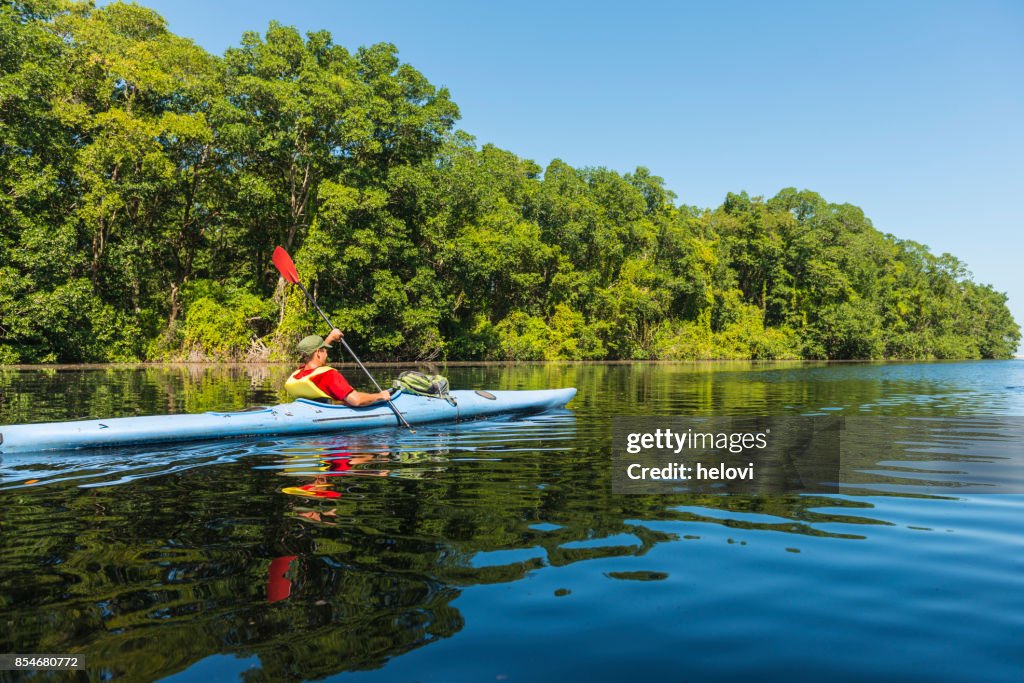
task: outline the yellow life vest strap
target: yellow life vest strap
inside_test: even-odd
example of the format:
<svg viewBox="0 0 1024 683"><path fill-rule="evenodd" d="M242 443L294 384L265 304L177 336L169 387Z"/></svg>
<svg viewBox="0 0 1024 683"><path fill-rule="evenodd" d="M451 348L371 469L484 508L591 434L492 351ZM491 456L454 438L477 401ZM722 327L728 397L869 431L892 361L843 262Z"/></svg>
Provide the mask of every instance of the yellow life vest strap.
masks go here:
<svg viewBox="0 0 1024 683"><path fill-rule="evenodd" d="M314 370L304 377L296 379L296 375L303 371L303 369L298 370L290 376L285 383L285 388L288 394L294 398L303 398L315 400L320 399L331 399L332 397L317 386L312 380L313 377L334 370L328 366L323 366Z"/></svg>

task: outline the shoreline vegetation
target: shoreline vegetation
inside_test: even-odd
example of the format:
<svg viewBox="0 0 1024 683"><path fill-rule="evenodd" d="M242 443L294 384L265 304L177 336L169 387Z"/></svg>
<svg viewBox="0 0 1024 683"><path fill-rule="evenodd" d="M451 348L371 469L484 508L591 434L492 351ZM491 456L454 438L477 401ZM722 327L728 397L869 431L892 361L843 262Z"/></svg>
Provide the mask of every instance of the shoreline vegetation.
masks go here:
<svg viewBox="0 0 1024 683"><path fill-rule="evenodd" d="M646 168L623 174L603 168L575 169L557 159L543 168L456 129L459 111L446 89L433 86L388 43L347 51L322 30L304 35L275 22L216 57L171 32L158 14L138 5L112 4L101 8L60 0L27 0L0 6L0 364L166 361L289 361L294 342L320 325L300 293L286 289L269 258L278 243L292 254L304 281L365 361L704 360L907 360L1013 358L1021 334L1002 293L975 281L959 259L876 230L857 206L830 203L814 192L787 188L768 199L730 192L718 208L704 209L682 203Z"/></svg>
<svg viewBox="0 0 1024 683"><path fill-rule="evenodd" d="M438 362L378 360L363 362L368 367L408 369L411 362L419 363L441 371L445 367L564 366L622 365L701 367L729 368L816 367L840 365L945 364L952 363L979 362L996 359L839 359L709 359L675 360L653 359L645 360L622 359L618 360L513 360L465 361L447 360ZM193 368L200 370L215 368L240 369L279 368L294 368L297 363L284 360L248 361L211 359L203 361L133 361L77 363L19 363L0 366L3 370L28 371L71 371ZM330 367L359 369L354 361L328 362ZM1024 360L1024 356L1014 356L1003 360Z"/></svg>

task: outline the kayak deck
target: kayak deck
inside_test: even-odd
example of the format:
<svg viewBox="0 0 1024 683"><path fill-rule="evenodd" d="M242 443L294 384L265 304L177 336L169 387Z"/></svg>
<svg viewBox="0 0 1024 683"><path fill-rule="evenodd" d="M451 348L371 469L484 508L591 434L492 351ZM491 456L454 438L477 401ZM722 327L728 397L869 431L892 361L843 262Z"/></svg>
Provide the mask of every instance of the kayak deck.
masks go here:
<svg viewBox="0 0 1024 683"><path fill-rule="evenodd" d="M203 440L234 437L325 433L401 425L391 407L385 404L357 408L299 399L291 403L242 411L118 418L4 426L0 426L0 453L16 453L65 449L96 448L136 444ZM401 393L393 397L393 404L409 423L453 422L518 412L535 412L564 407L576 394L575 388L549 390L476 392L468 390L452 391L455 406L444 399Z"/></svg>

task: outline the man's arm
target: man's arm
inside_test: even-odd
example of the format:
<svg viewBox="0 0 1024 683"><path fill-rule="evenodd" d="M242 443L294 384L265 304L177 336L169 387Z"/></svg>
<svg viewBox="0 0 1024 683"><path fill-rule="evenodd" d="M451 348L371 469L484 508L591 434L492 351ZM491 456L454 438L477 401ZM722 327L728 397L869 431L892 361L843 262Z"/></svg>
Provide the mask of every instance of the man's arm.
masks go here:
<svg viewBox="0 0 1024 683"><path fill-rule="evenodd" d="M343 402L352 407L358 407L370 405L382 401L387 401L390 397L390 393L386 391L371 393L367 393L354 390L349 392Z"/></svg>
<svg viewBox="0 0 1024 683"><path fill-rule="evenodd" d="M347 392L342 402L352 407L358 407L370 405L381 401L385 401L390 398L390 394L387 390L375 393L368 393L352 390ZM332 345L344 337L340 329L336 328L330 332L324 342ZM343 380L346 388L350 388L346 380Z"/></svg>

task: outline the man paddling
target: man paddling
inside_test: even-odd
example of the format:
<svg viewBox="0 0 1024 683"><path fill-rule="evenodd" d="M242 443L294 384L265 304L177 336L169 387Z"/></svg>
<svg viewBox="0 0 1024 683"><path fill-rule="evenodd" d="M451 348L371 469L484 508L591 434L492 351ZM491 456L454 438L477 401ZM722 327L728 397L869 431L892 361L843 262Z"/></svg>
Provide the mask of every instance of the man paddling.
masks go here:
<svg viewBox="0 0 1024 683"><path fill-rule="evenodd" d="M296 348L300 356L300 367L286 380L285 389L293 398L304 398L317 400L334 399L353 407L367 406L390 398L390 392L366 393L354 390L341 373L327 365L328 349L343 336L341 330L334 328L325 339L317 335L311 335L302 339Z"/></svg>

